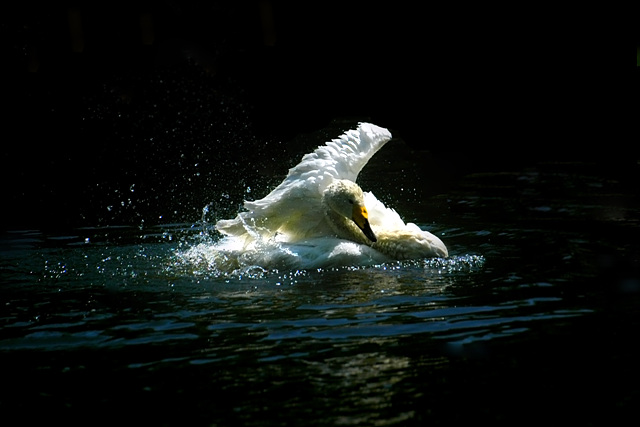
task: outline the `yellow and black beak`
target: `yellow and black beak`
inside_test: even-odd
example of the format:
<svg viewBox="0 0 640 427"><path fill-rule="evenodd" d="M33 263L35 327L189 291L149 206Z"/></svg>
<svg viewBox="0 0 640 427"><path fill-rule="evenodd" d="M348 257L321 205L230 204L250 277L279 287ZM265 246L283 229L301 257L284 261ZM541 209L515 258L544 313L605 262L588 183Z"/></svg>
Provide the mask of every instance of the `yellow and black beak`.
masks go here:
<svg viewBox="0 0 640 427"><path fill-rule="evenodd" d="M355 223L363 232L368 239L372 242L376 242L377 239L370 226L368 219L368 212L364 206L359 206L354 204L352 212L352 218Z"/></svg>

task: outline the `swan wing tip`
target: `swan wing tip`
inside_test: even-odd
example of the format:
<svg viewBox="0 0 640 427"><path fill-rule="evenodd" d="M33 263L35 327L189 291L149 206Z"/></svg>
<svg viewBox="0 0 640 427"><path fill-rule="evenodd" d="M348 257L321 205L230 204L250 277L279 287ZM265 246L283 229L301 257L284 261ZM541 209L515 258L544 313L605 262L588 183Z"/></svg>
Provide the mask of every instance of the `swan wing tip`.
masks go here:
<svg viewBox="0 0 640 427"><path fill-rule="evenodd" d="M361 132L368 136L371 140L375 141L379 141L385 143L392 138L391 132L387 129L368 122L360 122L358 128Z"/></svg>

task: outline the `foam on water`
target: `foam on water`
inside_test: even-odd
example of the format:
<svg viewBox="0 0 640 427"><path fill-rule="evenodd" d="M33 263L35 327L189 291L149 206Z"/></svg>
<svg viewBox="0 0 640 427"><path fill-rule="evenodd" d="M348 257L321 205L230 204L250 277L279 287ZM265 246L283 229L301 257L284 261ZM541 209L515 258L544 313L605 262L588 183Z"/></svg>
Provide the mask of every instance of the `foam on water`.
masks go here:
<svg viewBox="0 0 640 427"><path fill-rule="evenodd" d="M237 277L261 278L271 271L286 271L370 268L386 269L392 267L419 268L434 274L443 274L461 272L469 272L481 269L484 265L486 259L481 255L466 254L462 255L453 255L447 258L430 258L414 260L397 261L391 260L368 246L331 237L310 240L295 244L280 243L275 239L258 239L246 248L240 238L205 238L201 240L185 247L178 248L175 253L176 265L196 274L218 277L224 276Z"/></svg>

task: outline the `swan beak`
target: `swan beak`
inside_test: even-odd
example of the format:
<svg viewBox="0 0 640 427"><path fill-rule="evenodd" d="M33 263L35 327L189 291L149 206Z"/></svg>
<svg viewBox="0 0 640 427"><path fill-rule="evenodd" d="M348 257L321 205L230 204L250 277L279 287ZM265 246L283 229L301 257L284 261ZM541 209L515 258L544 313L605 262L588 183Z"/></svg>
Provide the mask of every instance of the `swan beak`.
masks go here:
<svg viewBox="0 0 640 427"><path fill-rule="evenodd" d="M376 242L377 239L370 226L368 219L368 212L364 206L360 206L354 205L352 213L352 218L355 223L363 232L368 239L372 242Z"/></svg>

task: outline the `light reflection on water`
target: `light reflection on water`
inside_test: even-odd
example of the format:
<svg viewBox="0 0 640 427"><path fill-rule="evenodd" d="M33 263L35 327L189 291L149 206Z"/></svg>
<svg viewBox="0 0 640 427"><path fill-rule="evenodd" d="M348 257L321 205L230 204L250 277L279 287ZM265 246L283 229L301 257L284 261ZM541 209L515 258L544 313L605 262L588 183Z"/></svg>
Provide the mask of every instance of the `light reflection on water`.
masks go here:
<svg viewBox="0 0 640 427"><path fill-rule="evenodd" d="M449 258L408 261L368 267L348 267L311 271L246 271L231 275L209 270L207 265L187 265L181 257L183 247L193 248L192 242L202 240L197 228L192 238L182 238L177 245L169 231L139 235L137 244L131 244L130 230L109 230L107 241L95 243L98 236L48 236L39 240L33 238L34 232L15 233L6 245L28 251L13 261L15 271L8 271L16 283L16 295L25 292L24 285L30 286L29 293L40 292L45 300L32 305L31 298L6 303L4 325L12 337L0 340L0 349L66 350L85 347L112 348L207 339L227 335L260 336L260 346L276 353L261 358L281 358L282 347L267 344L302 339L340 341L431 334L436 339L464 342L511 334L528 328L510 326L530 323L537 319L575 316L590 310L562 310L562 297L538 297L478 306L450 293L449 288L481 285L478 281L485 273L485 258L480 255L454 255ZM173 233L189 233L190 225L173 225ZM125 297L114 307L113 294ZM200 352L195 359L202 362L207 358ZM243 342L244 352L250 347L250 342ZM86 234L95 234L97 230L84 230ZM146 244L150 234L155 241ZM485 233L470 232L474 237ZM123 238L127 244L116 244Z"/></svg>
<svg viewBox="0 0 640 427"><path fill-rule="evenodd" d="M304 420L316 425L357 424L401 425L428 420L432 414L460 419L455 402L465 397L472 408L505 415L500 406L483 396L487 389L471 390L466 375L487 387L497 382L509 389L517 388L508 378L520 363L535 371L531 350L546 352L576 347L561 345L565 335L545 346L543 339L582 322L608 329L591 319L600 318L607 292L593 283L601 253L611 253L612 238L633 231L630 221L598 220L595 235L593 222L577 223L587 214L557 200L520 209L511 197L473 198L475 190L447 195L450 209L436 214L431 230L442 237L453 255L448 259L421 260L374 266L273 272L257 268L224 275L205 264L185 262L184 252L213 241L206 228L198 224L168 224L145 228L85 228L58 235L30 229L4 234L0 248L3 284L0 311L0 352L6 360L3 375L14 369L35 380L32 388L15 381L6 384L1 400L23 411L30 399L53 409L53 415L68 415L82 409L104 412L106 407L124 406L141 415L160 404L178 408L166 418L156 410L148 418L170 424L192 418L196 424L296 424ZM544 358L540 376L549 380L548 372L569 372L581 349L567 355ZM504 391L500 396L511 404L513 413L531 408ZM503 174L500 178L530 186L537 182ZM106 392L118 384L119 394ZM628 206L624 212L628 220L633 212ZM479 185L487 176L471 180Z"/></svg>

